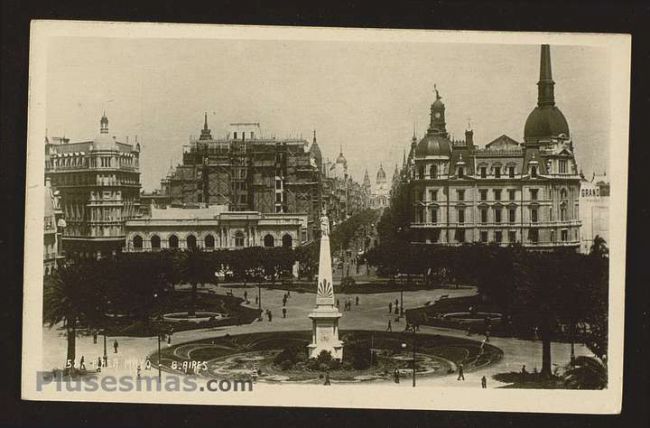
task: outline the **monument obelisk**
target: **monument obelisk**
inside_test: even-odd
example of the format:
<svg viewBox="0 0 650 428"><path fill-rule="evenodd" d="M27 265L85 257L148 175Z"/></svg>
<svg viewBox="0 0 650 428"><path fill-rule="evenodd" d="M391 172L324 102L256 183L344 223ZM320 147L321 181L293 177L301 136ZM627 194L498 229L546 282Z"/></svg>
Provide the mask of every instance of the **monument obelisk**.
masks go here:
<svg viewBox="0 0 650 428"><path fill-rule="evenodd" d="M341 360L343 351L343 343L339 338L338 320L342 315L336 307L332 279L332 267L329 238L329 220L324 211L321 220L321 233L318 278L318 282L315 309L308 315L312 322L312 343L308 346L310 358L315 358L324 350L330 352L332 357Z"/></svg>

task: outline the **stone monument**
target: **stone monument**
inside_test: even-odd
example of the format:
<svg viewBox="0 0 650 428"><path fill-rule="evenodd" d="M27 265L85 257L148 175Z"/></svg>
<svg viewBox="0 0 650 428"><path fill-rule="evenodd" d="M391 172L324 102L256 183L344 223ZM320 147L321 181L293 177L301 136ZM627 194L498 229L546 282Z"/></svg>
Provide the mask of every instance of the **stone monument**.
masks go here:
<svg viewBox="0 0 650 428"><path fill-rule="evenodd" d="M342 360L343 343L339 338L338 320L342 315L336 307L332 279L332 265L329 238L329 220L324 211L321 220L321 233L318 278L318 283L315 309L308 315L312 322L312 343L308 346L310 358L315 358L324 350L330 352L333 358Z"/></svg>

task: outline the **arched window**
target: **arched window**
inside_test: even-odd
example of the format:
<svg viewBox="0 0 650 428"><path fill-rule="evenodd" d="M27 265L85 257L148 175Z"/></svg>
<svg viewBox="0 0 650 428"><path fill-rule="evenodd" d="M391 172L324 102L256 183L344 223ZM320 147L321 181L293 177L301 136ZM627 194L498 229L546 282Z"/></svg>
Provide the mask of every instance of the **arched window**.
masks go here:
<svg viewBox="0 0 650 428"><path fill-rule="evenodd" d="M137 235L133 238L133 245L134 249L138 250L142 250L143 246L143 240L141 236Z"/></svg>
<svg viewBox="0 0 650 428"><path fill-rule="evenodd" d="M215 239L213 235L207 235L204 240L205 247L209 249L214 249L215 245Z"/></svg>
<svg viewBox="0 0 650 428"><path fill-rule="evenodd" d="M239 231L235 233L235 247L239 248L244 247L244 236L243 232Z"/></svg>
<svg viewBox="0 0 650 428"><path fill-rule="evenodd" d="M292 236L288 234L285 234L282 238L282 246L285 248L292 248Z"/></svg>
<svg viewBox="0 0 650 428"><path fill-rule="evenodd" d="M420 165L418 169L418 179L424 179L425 177L425 167L422 165Z"/></svg>
<svg viewBox="0 0 650 428"><path fill-rule="evenodd" d="M160 250L161 246L161 240L159 236L157 235L153 235L151 238L151 246L153 250Z"/></svg>
<svg viewBox="0 0 650 428"><path fill-rule="evenodd" d="M437 178L437 166L434 164L430 166L430 178L435 179L433 178Z"/></svg>
<svg viewBox="0 0 650 428"><path fill-rule="evenodd" d="M567 220L568 194L566 189L562 189L560 192L560 196L561 200L560 205L560 221L565 221Z"/></svg>
<svg viewBox="0 0 650 428"><path fill-rule="evenodd" d="M169 248L176 249L179 247L179 241L177 236L175 235L171 235L169 238L168 242L169 244Z"/></svg>
<svg viewBox="0 0 650 428"><path fill-rule="evenodd" d="M264 247L274 247L274 238L272 235L268 234L264 237Z"/></svg>
<svg viewBox="0 0 650 428"><path fill-rule="evenodd" d="M186 239L187 248L190 249L196 249L197 247L197 240L195 236L193 235L188 235Z"/></svg>

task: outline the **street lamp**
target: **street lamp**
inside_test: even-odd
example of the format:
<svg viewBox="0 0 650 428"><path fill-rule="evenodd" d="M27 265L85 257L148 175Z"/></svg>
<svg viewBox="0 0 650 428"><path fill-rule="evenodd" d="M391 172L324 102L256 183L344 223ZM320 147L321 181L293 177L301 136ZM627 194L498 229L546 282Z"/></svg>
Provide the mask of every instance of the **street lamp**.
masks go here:
<svg viewBox="0 0 650 428"><path fill-rule="evenodd" d="M413 327L411 331L412 333L412 386L415 387L416 385L416 331L414 327ZM407 345L404 341L402 344L402 349L406 350L407 346Z"/></svg>
<svg viewBox="0 0 650 428"><path fill-rule="evenodd" d="M157 341L158 349L157 356L158 374L158 379L160 384L161 380L161 329L161 325L157 323L156 327L157 335ZM158 293L153 293L154 301L158 302L157 301Z"/></svg>

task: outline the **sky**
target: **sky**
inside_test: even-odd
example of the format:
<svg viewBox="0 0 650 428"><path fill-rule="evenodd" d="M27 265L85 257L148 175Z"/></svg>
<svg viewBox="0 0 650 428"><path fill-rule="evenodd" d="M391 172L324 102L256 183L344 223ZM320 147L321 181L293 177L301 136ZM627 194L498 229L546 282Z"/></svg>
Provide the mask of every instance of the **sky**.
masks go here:
<svg viewBox="0 0 650 428"><path fill-rule="evenodd" d="M409 145L414 132L420 138L427 130L435 83L446 106L447 131L461 140L470 122L479 147L504 134L522 142L525 120L536 104L540 45L511 45L411 42L372 42L251 40L87 38L50 38L47 65L47 130L49 137L66 135L73 142L93 139L99 132L99 121L104 110L109 120L110 133L121 141L138 139L141 144L141 180L144 190L154 190L171 166L181 162L182 149L192 135L199 136L205 111L214 137L225 136L230 122L259 122L264 136L311 138L314 128L324 158L336 159L341 145L353 178L360 182L367 167L372 180L381 162L389 177ZM556 102L569 122L579 168L588 176L607 170L610 129L609 83L611 75L610 58L605 47L551 46Z"/></svg>

